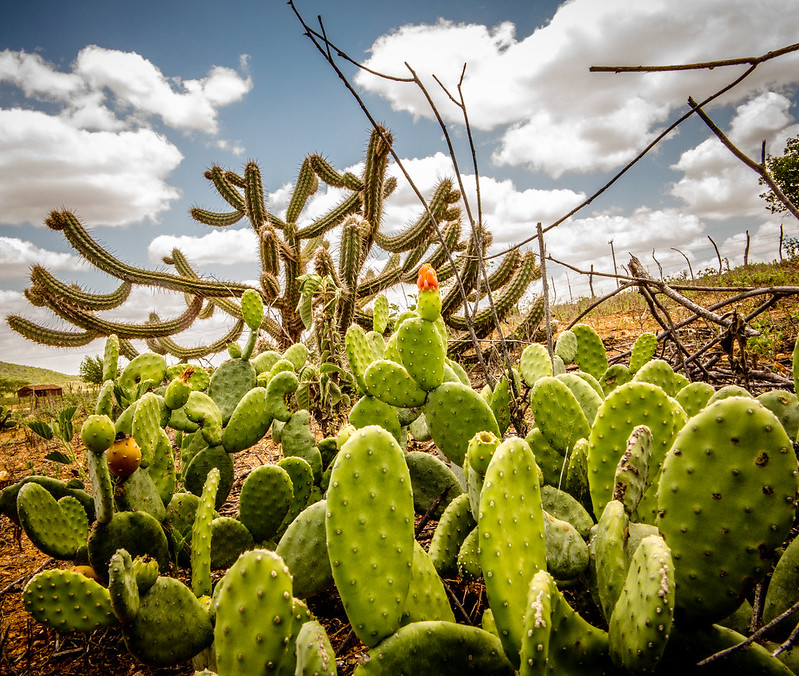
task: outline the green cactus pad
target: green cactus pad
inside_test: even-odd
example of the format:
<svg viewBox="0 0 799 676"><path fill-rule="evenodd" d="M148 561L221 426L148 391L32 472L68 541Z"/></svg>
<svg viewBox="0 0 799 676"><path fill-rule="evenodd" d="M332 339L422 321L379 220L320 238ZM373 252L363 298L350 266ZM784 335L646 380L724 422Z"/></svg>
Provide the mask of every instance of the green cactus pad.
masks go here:
<svg viewBox="0 0 799 676"><path fill-rule="evenodd" d="M328 550L334 578L355 634L368 646L373 646L397 630L402 614L402 607L410 585L414 552L413 505L410 476L400 447L389 433L377 426L370 426L355 432L340 451L334 464L327 496L328 510L326 524Z"/></svg>
<svg viewBox="0 0 799 676"><path fill-rule="evenodd" d="M208 395L202 392L193 391L183 409L188 420L200 426L202 436L210 447L221 444L222 434L222 416L218 406Z"/></svg>
<svg viewBox="0 0 799 676"><path fill-rule="evenodd" d="M429 555L436 570L443 576L454 576L457 572L457 555L467 535L476 527L476 522L472 514L468 496L462 493L452 501L442 515L435 529L429 548Z"/></svg>
<svg viewBox="0 0 799 676"><path fill-rule="evenodd" d="M291 576L282 559L273 552L257 549L243 554L219 582L222 586L218 596L214 634L218 669L219 673L234 676L276 671L286 657L292 626L293 602Z"/></svg>
<svg viewBox="0 0 799 676"><path fill-rule="evenodd" d="M251 330L257 331L260 326L263 319L264 311L263 301L260 294L253 289L246 289L242 295L241 300L241 310L244 321Z"/></svg>
<svg viewBox="0 0 799 676"><path fill-rule="evenodd" d="M622 592L615 606L609 625L609 644L611 659L631 673L651 673L659 662L669 638L673 621L675 592L674 571L671 554L662 537L654 534L643 539L633 556Z"/></svg>
<svg viewBox="0 0 799 676"><path fill-rule="evenodd" d="M146 468L152 460L159 437L158 430L160 429L161 409L162 398L151 392L145 394L138 402L134 413L131 430L131 435L139 446L142 455L141 466Z"/></svg>
<svg viewBox="0 0 799 676"><path fill-rule="evenodd" d="M356 381L357 388L360 393L366 393L367 389L365 384L364 377L366 370L373 360L372 350L364 331L359 325L353 324L347 330L345 337L345 349L352 373Z"/></svg>
<svg viewBox="0 0 799 676"><path fill-rule="evenodd" d="M552 597L555 584L550 574L546 571L538 571L531 580L527 595L527 608L524 618L524 630L521 651L521 666L519 673L523 676L544 676L548 673L547 666L549 659L549 647L552 628Z"/></svg>
<svg viewBox="0 0 799 676"><path fill-rule="evenodd" d="M543 377L536 382L530 394L531 407L536 424L549 444L563 455L567 455L578 439L589 437L590 429L582 408L574 395L564 382L553 377Z"/></svg>
<svg viewBox="0 0 799 676"><path fill-rule="evenodd" d="M521 375L528 387L533 387L540 378L553 375L553 371L552 362L546 347L539 343L530 343L522 352L520 359L519 368Z"/></svg>
<svg viewBox="0 0 799 676"><path fill-rule="evenodd" d="M157 386L163 381L166 375L166 362L163 356L152 353L144 353L137 356L131 361L127 365L119 377L118 384L124 388L135 391L139 384L143 382L152 381Z"/></svg>
<svg viewBox="0 0 799 676"><path fill-rule="evenodd" d="M116 334L112 334L107 337L104 347L102 381L115 381L118 375L117 371L119 352L119 339Z"/></svg>
<svg viewBox="0 0 799 676"><path fill-rule="evenodd" d="M484 476L493 455L500 442L498 436L489 431L481 431L474 435L469 441L467 448L468 462L470 467L480 475Z"/></svg>
<svg viewBox="0 0 799 676"><path fill-rule="evenodd" d="M518 666L527 590L534 573L546 568L546 554L543 512L541 506L538 472L532 451L523 439L513 438L505 441L497 448L488 467L480 497L480 513L478 521L480 557L488 597L506 653L513 664Z"/></svg>
<svg viewBox="0 0 799 676"><path fill-rule="evenodd" d="M291 394L297 390L299 385L299 381L296 375L290 371L281 371L269 380L266 397L268 412L274 419L286 423L292 414L293 410L289 400Z"/></svg>
<svg viewBox="0 0 799 676"><path fill-rule="evenodd" d="M799 538L795 538L784 551L776 565L769 583L763 609L763 623L769 623L791 607L799 598ZM795 623L786 617L769 635L780 640L786 639L790 633Z"/></svg>
<svg viewBox="0 0 799 676"><path fill-rule="evenodd" d="M60 560L71 560L80 546L85 545L88 534L88 519L85 511L78 500L67 494L58 501L47 490L37 483L31 482L22 486L17 495L17 512L23 529L35 546L47 555Z"/></svg>
<svg viewBox="0 0 799 676"><path fill-rule="evenodd" d="M38 621L58 631L81 631L87 632L116 623L116 618L112 610L109 591L97 582L77 572L56 569L43 571L34 576L26 586L22 594L23 607Z"/></svg>
<svg viewBox="0 0 799 676"><path fill-rule="evenodd" d="M500 437L499 427L490 407L478 393L461 383L445 383L430 393L424 412L434 441L439 449L452 463L462 466L469 442L475 434L485 431L493 433L496 437Z"/></svg>
<svg viewBox="0 0 799 676"><path fill-rule="evenodd" d="M590 515L580 503L570 494L550 485L542 485L541 490L542 507L545 511L554 516L571 524L583 538L587 538L594 522Z"/></svg>
<svg viewBox="0 0 799 676"><path fill-rule="evenodd" d="M491 408L499 427L501 434L504 434L510 425L511 421L511 408L512 396L509 381L506 375L503 375L494 389L490 403Z"/></svg>
<svg viewBox="0 0 799 676"><path fill-rule="evenodd" d="M460 576L465 580L479 580L483 578L483 573L480 560L479 532L476 526L468 533L461 546L457 554L457 570ZM495 634L499 637L499 631Z"/></svg>
<svg viewBox="0 0 799 676"><path fill-rule="evenodd" d="M332 572L327 552L327 541L325 527L327 508L327 500L321 500L305 508L291 523L281 538L275 551L282 557L288 567L293 579L294 595L299 598L306 598L317 594L333 584Z"/></svg>
<svg viewBox="0 0 799 676"><path fill-rule="evenodd" d="M278 465L263 465L252 471L245 480L241 489L239 519L248 529L256 542L268 541L276 534L292 503L293 493L292 481L287 471Z"/></svg>
<svg viewBox="0 0 799 676"><path fill-rule="evenodd" d="M539 428L535 426L524 439L533 451L537 465L542 473L542 483L555 486L560 485L568 467L568 457L550 445Z"/></svg>
<svg viewBox="0 0 799 676"><path fill-rule="evenodd" d="M402 626L415 622L437 620L455 622L454 614L450 606L445 589L437 571L427 553L418 542L414 542L413 572L407 596L404 602L401 622Z"/></svg>
<svg viewBox="0 0 799 676"><path fill-rule="evenodd" d="M119 482L117 486L117 504L121 510L146 512L152 516L158 521L162 521L165 517L166 509L158 490L150 476L149 469L139 467L136 471L124 480Z"/></svg>
<svg viewBox="0 0 799 676"><path fill-rule="evenodd" d="M757 399L779 419L788 436L792 439L796 439L799 428L799 398L793 393L788 392L784 390L771 390L758 396Z"/></svg>
<svg viewBox="0 0 799 676"><path fill-rule="evenodd" d="M603 398L596 391L586 380L575 373L564 373L555 377L568 387L577 400L590 427L602 402Z"/></svg>
<svg viewBox="0 0 799 676"><path fill-rule="evenodd" d="M247 361L234 359L223 363L213 373L208 388L208 395L217 405L222 417L222 425L227 424L239 402L249 390L256 386L256 373L254 367Z"/></svg>
<svg viewBox="0 0 799 676"><path fill-rule="evenodd" d="M210 566L211 570L227 569L234 563L242 553L253 548L255 543L248 529L238 520L231 517L222 516L213 519L211 523L211 553Z"/></svg>
<svg viewBox="0 0 799 676"><path fill-rule="evenodd" d="M690 382L684 376L675 372L666 361L659 359L648 361L639 368L635 373L632 380L639 382L648 382L656 385L663 389L666 394L672 397L676 396L679 391Z"/></svg>
<svg viewBox="0 0 799 676"><path fill-rule="evenodd" d="M708 406L726 398L735 397L747 397L751 398L752 394L744 388L737 385L726 385L718 390L711 396L706 405Z"/></svg>
<svg viewBox="0 0 799 676"><path fill-rule="evenodd" d="M441 460L431 454L419 451L406 453L405 458L410 474L413 492L414 508L417 513L424 515L430 510L436 501L445 496L432 515L432 519L439 519L449 504L463 492L456 476Z"/></svg>
<svg viewBox="0 0 799 676"><path fill-rule="evenodd" d="M605 399L598 412L589 437L588 466L588 478L594 514L601 514L605 505L613 496L616 466L627 448L627 440L635 427L642 424L649 427L653 435L654 442L649 474L649 486L647 491L655 491L661 465L675 433L670 400L660 388L649 383L631 382L617 388Z"/></svg>
<svg viewBox="0 0 799 676"><path fill-rule="evenodd" d="M587 569L589 564L589 550L581 535L569 522L562 520L544 512L544 517L547 569L556 580L573 580Z"/></svg>
<svg viewBox="0 0 799 676"><path fill-rule="evenodd" d="M613 497L622 503L627 513L632 516L636 514L639 503L643 496L647 483L651 461L654 442L650 429L644 425L640 425L633 430L628 439L626 449L619 462L616 470Z"/></svg>
<svg viewBox="0 0 799 676"><path fill-rule="evenodd" d="M783 542L793 523L797 489L797 460L792 443L774 415L753 398L733 397L716 402L691 419L677 435L664 463L658 491L658 525L671 549L676 568L677 608L693 620L713 621L727 616L738 606L742 594L753 581L765 576L773 550Z"/></svg>
<svg viewBox="0 0 799 676"><path fill-rule="evenodd" d="M579 440L575 446L568 460L568 464L563 484L565 491L579 502L589 513L593 514L592 509L592 503L589 490L588 481L588 470L587 457L589 446L588 440Z"/></svg>
<svg viewBox="0 0 799 676"><path fill-rule="evenodd" d="M210 617L200 602L184 584L174 578L160 576L146 594L141 595L139 609L133 621L123 625L123 635L127 649L144 663L159 667L169 666L192 658L213 643L213 629Z"/></svg>
<svg viewBox="0 0 799 676"><path fill-rule="evenodd" d="M114 440L116 432L113 422L107 415L89 415L81 427L81 441L91 453L102 454L111 446Z"/></svg>
<svg viewBox="0 0 799 676"><path fill-rule="evenodd" d="M392 361L381 359L377 359L369 365L364 374L364 383L369 394L392 406L409 408L420 406L426 401L427 393L411 377L403 366Z"/></svg>
<svg viewBox="0 0 799 676"><path fill-rule="evenodd" d="M311 468L314 482L319 483L323 469L323 463L321 453L316 445L316 440L310 426L310 414L307 410L303 409L294 413L286 423L282 431L281 440L284 457L298 457L306 461Z"/></svg>
<svg viewBox="0 0 799 676"><path fill-rule="evenodd" d="M595 536L591 542L591 563L595 574L600 607L606 619L610 619L615 605L624 586L626 574L626 535L629 519L621 502L612 499L605 507L600 518Z"/></svg>
<svg viewBox="0 0 799 676"><path fill-rule="evenodd" d="M272 350L267 350L269 351L262 352L250 360L250 362L256 370L257 375L268 372L274 364L282 358L282 356L279 352Z"/></svg>
<svg viewBox="0 0 799 676"><path fill-rule="evenodd" d="M314 483L314 475L311 466L303 459L299 457L288 457L279 461L278 466L285 470L291 479L293 492L292 500L288 511L278 529L278 533L283 533L288 526L306 507L311 495Z"/></svg>
<svg viewBox="0 0 799 676"><path fill-rule="evenodd" d="M325 629L319 622L312 620L302 624L296 639L296 655L297 659L294 673L300 676L335 676L337 672L336 667L336 658Z"/></svg>
<svg viewBox="0 0 799 676"><path fill-rule="evenodd" d="M632 350L629 363L629 373L634 374L638 371L654 357L657 349L657 338L654 334L646 332L639 335L634 344Z"/></svg>
<svg viewBox="0 0 799 676"><path fill-rule="evenodd" d="M361 429L373 425L378 425L390 432L399 443L401 436L401 430L396 408L373 397L367 395L358 400L349 413L349 423L357 429Z"/></svg>
<svg viewBox="0 0 799 676"><path fill-rule="evenodd" d="M625 365L621 364L612 364L598 379L605 397L620 386L632 381L633 375Z"/></svg>
<svg viewBox="0 0 799 676"><path fill-rule="evenodd" d="M187 466L184 472L184 485L187 490L197 495L201 495L206 478L211 470L215 468L220 471L220 481L218 490L216 494L216 508L221 507L225 502L232 488L234 480L234 466L231 454L227 453L221 445L204 449L197 453Z"/></svg>
<svg viewBox="0 0 799 676"><path fill-rule="evenodd" d="M369 653L369 660L361 663L354 672L356 676L393 676L417 674L438 674L442 676L463 675L486 676L514 676L514 668L503 653L502 645L497 637L481 629L443 621L429 621L409 624L392 635Z"/></svg>
<svg viewBox="0 0 799 676"><path fill-rule="evenodd" d="M126 549L119 549L111 558L109 566L109 583L108 587L112 609L117 619L123 624L132 621L138 612L140 604L140 596L132 559Z"/></svg>
<svg viewBox="0 0 799 676"><path fill-rule="evenodd" d="M402 323L397 331L397 347L401 358L401 362L411 377L423 390L428 391L435 389L443 382L446 350L446 345L434 323L421 318L409 318Z"/></svg>
<svg viewBox="0 0 799 676"><path fill-rule="evenodd" d="M577 336L570 330L566 328L558 337L555 343L554 349L554 353L562 359L565 364L571 363L575 358L577 352L578 342Z"/></svg>
<svg viewBox="0 0 799 676"><path fill-rule="evenodd" d="M197 508L191 532L192 541L191 545L190 560L192 575L192 591L196 597L207 596L212 592L211 578L212 521L214 514L214 505L220 481L220 471L214 467L207 475Z"/></svg>
<svg viewBox="0 0 799 676"><path fill-rule="evenodd" d="M267 405L267 389L262 387L254 387L245 394L236 406L222 435L222 444L228 453L237 453L253 446L266 434L272 421L272 416Z"/></svg>
<svg viewBox="0 0 799 676"><path fill-rule="evenodd" d="M707 405L709 400L713 395L715 391L713 387L707 383L698 381L687 385L679 391L675 397L676 401L680 404L689 418L697 414Z"/></svg>
<svg viewBox="0 0 799 676"><path fill-rule="evenodd" d="M153 457L147 470L164 505L168 504L174 492L176 484L176 474L174 454L169 436L163 428L159 428L158 438Z"/></svg>
<svg viewBox="0 0 799 676"><path fill-rule="evenodd" d="M577 324L571 328L572 332L576 335L578 343L575 357L575 361L581 370L598 378L604 374L608 367L607 355L603 344L599 336L593 328L585 324Z"/></svg>
<svg viewBox="0 0 799 676"><path fill-rule="evenodd" d="M114 553L119 549L126 549L133 558L142 555L148 555L157 561L160 570L165 571L169 564L169 550L167 538L159 522L148 514L141 512L120 512L115 514L109 523L96 526L90 534L88 541L88 549L90 564L102 580L107 580L108 565Z"/></svg>

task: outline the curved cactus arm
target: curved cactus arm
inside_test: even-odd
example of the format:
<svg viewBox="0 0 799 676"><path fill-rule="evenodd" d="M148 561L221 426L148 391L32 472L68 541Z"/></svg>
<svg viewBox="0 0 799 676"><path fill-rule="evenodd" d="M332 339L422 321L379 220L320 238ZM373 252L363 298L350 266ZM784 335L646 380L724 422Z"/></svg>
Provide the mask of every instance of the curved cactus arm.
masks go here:
<svg viewBox="0 0 799 676"><path fill-rule="evenodd" d="M370 229L366 234L364 245L364 254L359 263L360 264L371 249L375 236L382 222L383 201L385 196L384 191L386 180L386 171L390 150L393 140L391 133L383 127L376 127L371 133L366 155L363 176L363 216L370 225Z"/></svg>
<svg viewBox="0 0 799 676"><path fill-rule="evenodd" d="M40 265L34 265L31 271L30 279L34 286L38 288L40 293L44 289L44 295L56 295L67 300L73 305L82 309L96 311L112 309L122 304L129 296L132 286L130 282L125 281L114 291L108 294L94 294L83 290L75 285L67 285L56 278Z"/></svg>
<svg viewBox="0 0 799 676"><path fill-rule="evenodd" d="M400 266L400 258L398 254L393 254L386 263L382 271L374 277L361 283L358 287L357 292L358 299L367 299L385 290L400 281L402 270Z"/></svg>
<svg viewBox="0 0 799 676"><path fill-rule="evenodd" d="M403 274L402 281L406 283L415 283L418 277L419 269L424 265L429 265L438 271L444 265L447 258L447 249L451 252L457 251L461 249L459 242L461 234L461 225L460 221L454 221L442 229L442 236L445 246L440 245L434 249L430 255L424 260L417 263L410 254L403 265ZM442 282L440 274L438 280Z"/></svg>
<svg viewBox="0 0 799 676"><path fill-rule="evenodd" d="M453 189L452 181L444 178L438 185L428 205L429 209L424 211L415 223L396 235L388 236L379 232L375 233L375 243L384 250L393 253L401 253L415 248L429 241L435 231L431 214L437 223L460 220L460 208L449 206L460 199L460 192Z"/></svg>
<svg viewBox="0 0 799 676"><path fill-rule="evenodd" d="M324 246L320 246L316 251L313 258L314 268L317 274L321 277L330 277L336 287L341 288L343 285L337 271L336 265L331 255L328 247Z"/></svg>
<svg viewBox="0 0 799 676"><path fill-rule="evenodd" d="M544 315L544 300L543 295L539 295L530 307L514 331L512 336L525 340L530 340L540 325Z"/></svg>
<svg viewBox="0 0 799 676"><path fill-rule="evenodd" d="M99 337L98 333L90 330L77 332L60 331L39 325L23 317L16 315L8 315L6 320L10 328L29 340L45 345L68 348L85 346L93 340Z"/></svg>
<svg viewBox="0 0 799 676"><path fill-rule="evenodd" d="M298 237L302 239L308 239L322 235L339 225L349 216L357 212L361 206L361 194L355 193L348 197L332 210L314 222L298 231Z"/></svg>
<svg viewBox="0 0 799 676"><path fill-rule="evenodd" d="M136 284L150 285L205 297L241 295L248 285L232 282L220 282L209 280L193 280L165 273L137 268L124 263L102 248L87 232L73 214L67 211L57 212L53 211L45 222L47 226L54 230L61 230L74 249L97 268L121 280Z"/></svg>
<svg viewBox="0 0 799 676"><path fill-rule="evenodd" d="M287 209L286 218L286 223L296 223L308 199L317 191L319 183L318 179L313 169L312 163L307 157L302 163L291 199Z"/></svg>
<svg viewBox="0 0 799 676"><path fill-rule="evenodd" d="M114 333L119 336L131 339L144 339L148 337L167 336L180 332L190 327L202 307L202 298L197 297L183 314L173 319L158 323L139 325L114 322L102 319L90 312L84 311L54 302L48 304L55 314L86 330L93 331L101 335L109 335Z"/></svg>
<svg viewBox="0 0 799 676"><path fill-rule="evenodd" d="M331 187L340 188L352 188L352 185L348 185L348 180L345 175L340 174L323 158L317 154L313 154L308 156L307 160L316 175L326 184ZM362 185L357 178L359 185L354 190L362 190ZM355 178L351 173L349 176Z"/></svg>
<svg viewBox="0 0 799 676"><path fill-rule="evenodd" d="M514 249L505 255L497 269L490 274L488 278L488 285L491 290L495 291L506 285L512 278L522 264L522 255L520 249ZM469 295L469 302L474 302L475 298L475 292ZM484 293L480 294L484 297Z"/></svg>
<svg viewBox="0 0 799 676"><path fill-rule="evenodd" d="M257 233L268 220L265 202L261 173L257 163L251 160L245 165L244 180L244 185L247 214L253 228Z"/></svg>
<svg viewBox="0 0 799 676"><path fill-rule="evenodd" d="M500 320L514 307L535 277L536 273L540 274L540 270L535 261L535 255L531 252L527 252L524 256L521 264L513 278L505 287L502 293L494 299L494 307ZM494 318L492 308L488 307L476 313L473 318L474 327L479 336L485 335L494 328ZM467 324L464 318L451 314L445 321L452 328L458 330L467 330Z"/></svg>
<svg viewBox="0 0 799 676"><path fill-rule="evenodd" d="M468 295L474 288L479 270L477 252L477 239L473 234L469 241L465 256L459 257L456 263L464 290ZM464 300L461 294L460 288L457 284L453 284L442 298L442 307L441 314L445 319L459 309L462 305ZM483 240L483 249L487 246L488 237L484 233ZM441 281L441 274L438 279Z"/></svg>
<svg viewBox="0 0 799 676"><path fill-rule="evenodd" d="M183 347L178 344L169 337L160 337L153 339L160 349L169 354L181 360L198 359L208 355L217 353L225 350L228 344L237 340L242 335L244 324L243 320L238 320L227 334L214 343L193 347ZM152 348L149 348L155 352L159 351ZM148 340L148 346L151 344Z"/></svg>
<svg viewBox="0 0 799 676"><path fill-rule="evenodd" d="M225 212L223 213L211 211L197 207L190 209L190 216L196 221L205 225L215 227L225 227L233 225L239 221L245 214L239 211Z"/></svg>
<svg viewBox="0 0 799 676"><path fill-rule="evenodd" d="M236 210L244 214L246 210L246 203L244 198L237 188L243 187L241 178L231 172L225 172L219 165L214 165L211 169L205 172L205 177L213 183L219 194L226 202Z"/></svg>

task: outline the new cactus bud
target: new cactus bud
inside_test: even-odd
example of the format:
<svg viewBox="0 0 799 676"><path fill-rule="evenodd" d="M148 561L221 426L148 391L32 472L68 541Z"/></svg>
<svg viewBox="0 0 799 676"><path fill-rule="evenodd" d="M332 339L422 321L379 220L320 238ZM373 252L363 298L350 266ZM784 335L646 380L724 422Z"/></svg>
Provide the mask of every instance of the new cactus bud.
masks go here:
<svg viewBox="0 0 799 676"><path fill-rule="evenodd" d="M435 321L441 314L441 300L439 290L439 286L436 272L430 264L425 264L420 267L418 275L417 285L419 293L417 303L417 312L421 318L430 321Z"/></svg>
<svg viewBox="0 0 799 676"><path fill-rule="evenodd" d="M115 428L113 423L107 415L89 415L81 428L81 440L88 450L96 454L102 454L113 444L115 435Z"/></svg>

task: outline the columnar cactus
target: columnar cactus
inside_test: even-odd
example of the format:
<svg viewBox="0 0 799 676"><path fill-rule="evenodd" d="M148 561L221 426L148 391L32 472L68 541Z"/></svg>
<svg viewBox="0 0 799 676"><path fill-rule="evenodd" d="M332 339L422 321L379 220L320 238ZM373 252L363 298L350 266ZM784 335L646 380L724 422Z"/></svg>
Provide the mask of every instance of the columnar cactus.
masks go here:
<svg viewBox="0 0 799 676"><path fill-rule="evenodd" d="M326 316L342 334L354 320L372 328L372 313L365 308L375 296L397 283L413 281L421 264L444 265L444 279L453 277L456 269L446 262L446 254L467 250L456 262L463 288L453 283L446 296L444 316L453 330L466 331L465 319L454 314L464 303L463 291L475 301L478 241L484 252L492 240L487 232L475 232L468 242L460 242L460 195L449 178L439 182L421 216L402 232L389 236L381 231L384 200L394 192L397 180L387 175L389 151L394 138L381 127L370 134L362 176L337 171L319 155L309 155L302 164L286 213L281 217L268 210L259 166L250 160L241 174L215 166L204 173L225 203L227 211L217 212L197 207L190 211L194 220L208 227L228 228L246 219L258 238L257 253L261 263L260 288L254 289L245 284L201 278L177 248L164 260L175 272L148 270L128 265L105 250L84 228L73 212L53 211L45 224L63 233L75 250L97 268L121 281L118 289L110 294L94 294L60 281L40 266L34 266L26 296L32 304L45 307L80 330L76 332L53 330L16 315L6 318L11 328L34 342L65 347L81 346L98 337L116 333L121 350L131 359L137 353L130 340L145 340L153 352L168 353L182 359L196 358L222 350L240 335L245 321L256 328L243 352L247 359L259 329L283 348L298 341L306 327L301 306L305 307L305 320L312 320L313 291L303 299L300 289L312 266L318 276L327 282L317 288L328 297L334 288L333 316ZM164 321L153 313L142 325L105 320L100 314L124 305L134 284L185 293L188 307L180 316ZM532 254L509 253L488 280L500 319L513 308L529 285L540 274ZM229 334L207 345L187 348L176 343L171 336L210 316L216 308L236 320ZM304 223L303 214L308 200L316 193L321 183L346 192L342 201L316 220ZM382 271L365 273L366 263L375 247L391 254ZM474 324L478 335L486 335L494 326L491 308L478 311ZM255 313L246 292L257 294L272 310L264 315ZM334 261L327 236L335 229L340 230L340 260ZM381 303L377 314L385 316L385 305ZM482 283L479 297L485 297L487 291ZM445 244L440 243L435 227L440 231Z"/></svg>

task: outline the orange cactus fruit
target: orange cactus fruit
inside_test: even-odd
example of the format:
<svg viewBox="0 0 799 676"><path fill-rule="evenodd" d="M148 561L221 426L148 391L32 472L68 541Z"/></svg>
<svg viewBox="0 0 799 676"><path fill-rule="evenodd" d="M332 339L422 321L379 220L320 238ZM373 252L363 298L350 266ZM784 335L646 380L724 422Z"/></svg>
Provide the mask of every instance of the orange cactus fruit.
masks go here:
<svg viewBox="0 0 799 676"><path fill-rule="evenodd" d="M417 284L419 291L438 290L439 286L436 271L430 264L423 264L419 270Z"/></svg>
<svg viewBox="0 0 799 676"><path fill-rule="evenodd" d="M141 451L136 441L131 437L126 437L121 439L116 440L112 445L105 453L108 468L111 473L120 478L124 478L129 476L137 470L141 462L142 456Z"/></svg>

